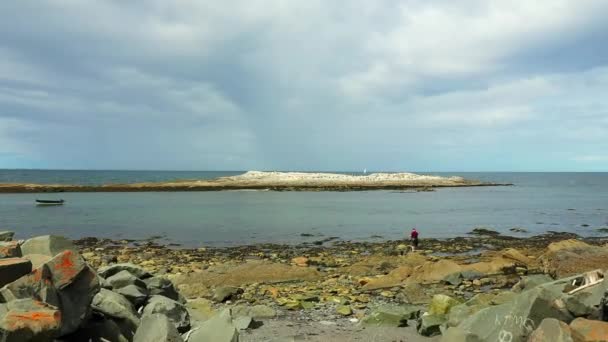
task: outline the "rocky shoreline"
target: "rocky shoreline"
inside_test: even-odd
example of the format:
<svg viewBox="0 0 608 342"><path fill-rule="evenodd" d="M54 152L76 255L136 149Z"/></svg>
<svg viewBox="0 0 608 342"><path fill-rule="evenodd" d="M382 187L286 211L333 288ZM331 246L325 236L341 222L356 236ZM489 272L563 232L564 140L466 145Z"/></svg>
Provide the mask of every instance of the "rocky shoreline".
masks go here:
<svg viewBox="0 0 608 342"><path fill-rule="evenodd" d="M461 177L446 177L419 175L410 173L378 173L362 176L354 176L339 174L317 173L279 172L266 172L250 171L242 175L227 177L221 177L209 180L185 180L181 181L121 184L90 185L50 184L30 184L8 183L0 184L0 193L47 193L70 192L147 192L184 191L215 191L238 190L291 191L357 191L380 190L404 190L431 191L435 188L452 187L508 186L513 184L491 183L465 179Z"/></svg>
<svg viewBox="0 0 608 342"><path fill-rule="evenodd" d="M574 234L553 232L529 238L504 236L488 230L475 230L471 236L443 240L422 239L420 250L411 251L405 241L353 242L335 240L291 246L267 244L234 247L185 249L163 245L154 238L142 241L86 238L71 242L62 238L45 236L23 241L11 241L11 233L0 233L3 257L0 269L1 291L5 319L16 312L20 315L43 306L46 313L60 312L63 320L51 320L42 328L35 322L23 321L21 330L0 324L1 336L20 336L20 342L25 330L40 340L74 341L85 336L98 336L108 329L116 334L105 338L110 341L223 341L367 340L448 341L490 340L513 341L587 341L589 327L608 335L604 296L608 283L603 281L570 295L572 284L583 272L608 268L608 238L580 238ZM555 339L555 332L572 339ZM40 274L46 274L47 283L40 282ZM7 265L13 265L17 271L7 272Z"/></svg>

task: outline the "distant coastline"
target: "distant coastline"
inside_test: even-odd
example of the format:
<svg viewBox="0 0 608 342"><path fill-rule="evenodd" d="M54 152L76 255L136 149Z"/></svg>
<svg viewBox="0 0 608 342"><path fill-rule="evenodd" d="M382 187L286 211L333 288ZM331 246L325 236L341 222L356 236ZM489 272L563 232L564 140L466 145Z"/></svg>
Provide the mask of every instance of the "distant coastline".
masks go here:
<svg viewBox="0 0 608 342"><path fill-rule="evenodd" d="M444 187L507 186L511 183L493 183L467 179L460 177L449 177L420 175L412 173L374 173L367 175L350 175L331 173L275 172L249 171L241 175L221 177L201 180L187 180L164 182L149 182L126 184L85 185L71 184L4 183L0 183L0 193L49 193L72 192L139 192L198 191L249 190L295 191L355 191L378 190L429 190Z"/></svg>

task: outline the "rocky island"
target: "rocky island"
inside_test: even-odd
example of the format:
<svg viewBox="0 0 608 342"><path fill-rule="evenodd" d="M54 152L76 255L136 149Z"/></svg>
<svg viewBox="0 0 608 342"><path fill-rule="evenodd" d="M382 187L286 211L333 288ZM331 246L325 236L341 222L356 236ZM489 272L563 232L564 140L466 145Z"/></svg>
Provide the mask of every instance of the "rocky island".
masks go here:
<svg viewBox="0 0 608 342"><path fill-rule="evenodd" d="M419 190L426 191L441 187L466 187L512 185L508 184L491 183L465 179L461 177L447 177L413 174L415 173L374 173L367 175L352 175L328 173L275 172L249 171L241 175L225 177L207 180L184 180L165 182L157 182L122 184L90 185L46 184L30 184L6 183L0 184L0 193L74 192L132 192L155 191L209 191L232 190L261 190L284 191L352 191L375 190Z"/></svg>

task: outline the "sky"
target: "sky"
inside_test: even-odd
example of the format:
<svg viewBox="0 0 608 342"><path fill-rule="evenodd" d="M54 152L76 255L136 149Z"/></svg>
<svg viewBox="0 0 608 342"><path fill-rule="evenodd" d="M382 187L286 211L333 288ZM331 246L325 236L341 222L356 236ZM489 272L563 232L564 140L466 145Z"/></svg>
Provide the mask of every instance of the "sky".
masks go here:
<svg viewBox="0 0 608 342"><path fill-rule="evenodd" d="M608 1L602 0L412 0L241 0L130 0L82 1L72 0L0 1L0 168L198 170L308 170L461 171L608 171Z"/></svg>

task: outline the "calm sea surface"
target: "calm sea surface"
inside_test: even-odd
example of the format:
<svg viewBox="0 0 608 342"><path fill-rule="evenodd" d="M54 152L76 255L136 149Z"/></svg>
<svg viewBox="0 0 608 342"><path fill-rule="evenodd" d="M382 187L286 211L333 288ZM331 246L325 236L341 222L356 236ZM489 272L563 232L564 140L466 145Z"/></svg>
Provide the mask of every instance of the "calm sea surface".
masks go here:
<svg viewBox="0 0 608 342"><path fill-rule="evenodd" d="M399 239L413 226L418 228L422 237L443 237L460 236L478 226L490 227L509 235L512 227L525 227L531 235L551 230L573 232L587 236L598 235L597 228L608 227L608 173L456 173L442 175L455 175L488 181L515 183L513 187L489 187L441 189L435 192L408 193L391 191L341 192L267 192L259 191L116 193L11 194L0 194L0 230L15 230L19 238L51 233L65 235L74 238L89 236L144 239L154 235L165 235L167 240L189 246L216 246L272 242L297 243L335 236L345 240L371 240L373 235L379 235L386 239ZM242 173L236 172L107 171L68 171L0 170L0 183L11 182L98 184L211 178ZM35 207L35 198L44 199L64 198L66 205L55 207ZM301 237L300 233L312 233L316 237Z"/></svg>

